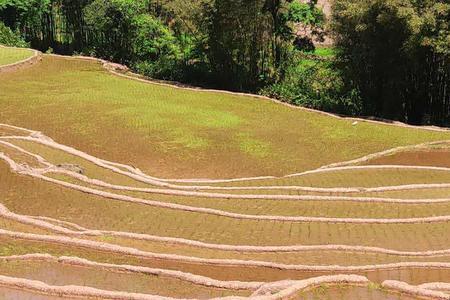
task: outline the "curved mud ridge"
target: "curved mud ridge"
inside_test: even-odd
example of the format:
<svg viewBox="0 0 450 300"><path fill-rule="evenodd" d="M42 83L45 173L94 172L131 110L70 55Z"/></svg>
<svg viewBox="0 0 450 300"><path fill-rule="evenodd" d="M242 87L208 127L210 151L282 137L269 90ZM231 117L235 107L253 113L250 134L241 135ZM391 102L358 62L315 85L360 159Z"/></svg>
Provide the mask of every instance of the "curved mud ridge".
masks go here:
<svg viewBox="0 0 450 300"><path fill-rule="evenodd" d="M364 201L369 202L414 203L446 202L450 199L397 199L370 197L317 196L305 195L290 195L274 194L268 195L260 194L256 195L248 194L241 194L213 193L202 191L207 189L222 190L252 190L273 189L298 190L311 192L330 193L351 193L397 191L419 189L429 189L450 188L450 183L411 184L396 186L368 187L336 188L326 188L291 186L282 186L228 187L204 186L176 185L161 181L161 179L149 176L137 170L127 166L130 171L125 171L114 166L119 164L105 161L89 155L78 150L57 143L39 133L35 132L28 136L12 136L0 137L0 143L13 148L18 151L34 157L37 161L48 166L45 170L40 170L39 173L56 172L63 173L94 185L120 190L137 191L150 193L187 196L199 196L212 198L249 199L292 200ZM155 186L163 187L166 189L152 188L140 188L108 184L98 179L91 179L76 173L59 168L47 162L40 156L29 152L5 140L23 140L31 142L35 142L79 157L98 166L109 170L115 173L129 177L129 178ZM350 166L313 170L301 174L306 174L358 169L404 169L423 170L450 171L450 168L417 166Z"/></svg>
<svg viewBox="0 0 450 300"><path fill-rule="evenodd" d="M37 254L16 255L0 257L0 260L8 261L28 261L51 262L71 266L79 266L106 270L118 273L123 272L144 274L169 277L185 281L198 285L234 290L256 290L268 283L264 282L251 282L229 281L223 281L189 273L178 271L129 265L122 265L106 263L100 263L77 257L70 257L66 256L56 257L49 254Z"/></svg>
<svg viewBox="0 0 450 300"><path fill-rule="evenodd" d="M352 266L324 265L305 265L287 264L253 260L225 259L203 258L173 254L156 253L118 245L102 242L62 236L46 235L11 231L0 229L0 237L4 237L29 241L43 242L89 249L141 258L165 260L204 265L229 266L258 267L271 269L315 272L358 272L397 269L419 268L428 269L450 269L450 263L442 262L410 262L392 263L373 265Z"/></svg>
<svg viewBox="0 0 450 300"><path fill-rule="evenodd" d="M64 235L81 237L85 236L92 237L112 236L125 238L133 240L150 241L164 243L178 244L183 245L206 249L211 249L227 251L235 251L255 253L274 252L285 252L330 251L385 254L390 255L406 257L436 257L450 255L450 249L419 251L405 251L389 249L378 247L351 245L336 245L331 244L325 245L303 245L281 246L261 246L239 245L215 244L208 243L180 238L165 237L127 232L88 229L77 224L47 217L21 215L10 212L4 205L0 204L0 217L53 232Z"/></svg>
<svg viewBox="0 0 450 300"><path fill-rule="evenodd" d="M33 52L33 55L30 57L20 61L6 65L0 65L0 74L2 73L11 72L24 67L30 66L37 63L38 62L42 59L42 53L38 51L33 49L28 49ZM14 48L12 47L7 47L0 45L1 48ZM23 50L25 50L22 48L17 48Z"/></svg>
<svg viewBox="0 0 450 300"><path fill-rule="evenodd" d="M0 137L3 140L20 140L38 143L51 148L65 152L71 155L77 156L98 166L128 177L141 182L157 186L175 189L198 190L205 190L209 189L220 190L271 189L293 189L316 192L335 192L346 193L380 191L386 190L387 191L392 190L391 187L365 188L360 187L346 188L325 188L303 187L290 186L286 187L280 186L241 187L230 187L199 185L177 185L170 182L180 182L180 180L164 179L148 175L137 169L126 165L108 161L98 158L66 145L59 144L40 132L36 131L32 131L28 136L8 136ZM311 174L324 173L345 170L380 169L400 169L423 170L450 171L450 168L430 166L381 165L353 166L353 161L350 163L346 162L333 165L324 166L317 169L294 174L287 175L282 177L274 177L270 176L249 178L224 180L200 180L194 179L183 182L198 183L204 183L245 181L265 179L270 179L294 177L298 177ZM9 126L6 124L0 124L0 126ZM406 189L414 188L409 185ZM12 128L19 128L12 125ZM420 188L420 184L415 188ZM127 170L126 172L122 168Z"/></svg>
<svg viewBox="0 0 450 300"><path fill-rule="evenodd" d="M135 293L108 291L89 287L75 286L52 286L40 281L31 280L4 276L0 276L0 286L15 288L31 291L35 293L59 296L62 297L76 297L104 299L139 300L172 300L178 298L163 297L161 296ZM216 299L250 299L267 300L286 299L306 289L321 285L351 284L366 285L369 283L368 279L362 276L352 275L335 275L333 276L323 276L300 281L284 282L280 284L276 283L271 286L264 288L270 290L280 290L272 295L262 296L239 297L235 296L231 297L213 298Z"/></svg>
<svg viewBox="0 0 450 300"><path fill-rule="evenodd" d="M427 299L446 300L450 300L450 295L439 291L431 290L418 286L413 286L403 282L391 280L387 280L382 283L382 287L390 290L394 290L404 294L420 297Z"/></svg>
<svg viewBox="0 0 450 300"><path fill-rule="evenodd" d="M140 259L162 260L183 264L222 267L258 268L272 270L328 273L345 273L349 274L373 271L425 269L450 271L450 262L400 262L401 257L438 257L450 255L450 249L419 251L405 251L376 247L352 245L317 245L261 246L214 244L180 238L159 236L129 232L90 229L74 223L44 216L33 216L14 213L0 203L0 217L9 220L51 232L56 234L36 234L0 229L0 237L19 240L52 244L113 254L118 254ZM150 200L102 190L98 187L119 191L129 191L184 196L198 196L210 198L247 199L341 201L408 204L450 203L450 199L405 199L345 196L284 195L211 193L202 190L261 189L277 188L264 186L252 187L229 187L203 186L196 183L215 183L224 181L195 179L182 181L187 185L178 185L181 181L156 178L146 174L135 168L127 165L100 159L65 145L59 144L39 132L4 124L0 125L24 135L0 136L0 144L39 162L35 167L14 160L14 152L8 152L12 157L0 151L0 159L6 162L14 172L85 193L113 200L164 208L174 210L219 216L226 218L283 222L307 222L361 224L410 224L450 222L450 216L433 216L416 218L346 218L239 214L222 210ZM263 282L227 281L175 270L153 268L136 265L124 265L96 262L69 256L55 257L45 253L0 257L0 260L11 261L28 260L45 261L74 266L82 266L117 272L139 273L174 278L199 285L234 290L247 290L253 293L250 297L228 297L222 299L283 299L291 297L304 290L322 285L348 284L368 286L370 282L366 277L355 275L334 275L317 277L304 280L288 280L273 282ZM287 264L260 260L242 259L206 258L193 256L152 252L115 244L93 240L87 238L107 236L162 243L172 243L200 248L253 253L279 252L283 255L298 255L307 251L329 251L392 255L398 257L393 263L377 264L372 260L365 265L313 265ZM112 184L102 180L89 177L51 163L38 154L14 144L16 140L38 143L81 158L102 168L149 185L145 188ZM94 297L102 299L174 299L155 295L102 290L90 287L74 286L52 286L43 282L19 278L0 276L0 286L30 291L36 293L66 297ZM383 286L388 290L428 299L450 299L444 292L450 286L444 282L432 282L413 287L405 282L383 281ZM416 170L431 170L450 173L450 168L431 166L398 166L394 165L362 166L354 165L368 158L358 160L287 176L301 176L314 173L323 173L347 170L397 169ZM279 189L317 191L331 193L354 193L372 191L395 191L422 188L450 188L450 183L440 183L366 188L322 188L278 186ZM75 179L74 183L50 177L51 173L59 173ZM231 179L228 181L248 181L269 177Z"/></svg>
<svg viewBox="0 0 450 300"><path fill-rule="evenodd" d="M47 167L43 169L36 169L29 166L17 163L5 154L0 152L0 158L8 163L13 171L81 192L115 200L175 210L213 215L228 218L248 220L259 220L285 222L312 222L358 224L406 224L427 223L450 222L449 215L409 218L344 218L322 217L296 216L255 215L236 213L210 208L198 207L139 198L96 189L52 178L44 175L50 171L63 173L92 184L120 190L127 190L188 196L200 196L240 199L270 199L321 200L330 199L329 197L313 196L269 195L244 195L228 194L206 193L194 191L163 190L155 189L142 189L108 184L100 180L87 178L76 173L64 170L46 161L40 156L29 152L3 140L16 139L37 142L78 156L88 160L101 167L136 180L155 185L162 185L168 188L174 187L174 185L165 183L131 172L126 171L110 165L99 159L67 146L59 144L37 132L34 132L29 136L0 137L0 143L32 156ZM334 200L379 202L380 201L397 203L409 200L367 198L335 197ZM390 168L394 166L353 166L349 167L336 167L340 169L355 168L360 169L386 168ZM402 166L408 169L427 169L443 171L450 171L450 168ZM447 202L449 199L421 199L420 202ZM319 169L320 173L331 169ZM439 186L433 183L433 187ZM449 184L443 184L446 188ZM198 188L195 186L190 188Z"/></svg>
<svg viewBox="0 0 450 300"><path fill-rule="evenodd" d="M151 206L181 211L206 214L229 218L247 220L255 220L276 221L283 222L287 221L292 222L311 222L334 223L359 224L406 224L450 222L450 215L425 217L409 218L376 219L372 218L343 218L321 217L293 216L295 217L286 216L254 215L235 213L216 209L190 206L179 204L150 200L119 194L103 191L63 181L45 176L17 164L5 154L0 153L0 159L5 160L11 167L11 169L21 174L27 175L68 188L82 192L114 200Z"/></svg>
<svg viewBox="0 0 450 300"><path fill-rule="evenodd" d="M49 285L41 281L32 280L14 277L0 276L0 286L30 291L37 294L41 294L52 295L62 297L74 297L104 299L141 300L173 300L178 298L165 297L154 295L103 290L85 286L55 286ZM232 299L239 300L243 299L266 300L288 299L306 290L321 286L347 285L352 286L361 286L368 287L370 282L366 277L355 275L328 275L297 281L285 281L269 283L260 285L250 297L240 297L236 296L217 298L213 299ZM383 281L382 286L388 291L406 294L423 299L430 299L449 300L450 296L442 292L430 290L410 285L406 283L397 281Z"/></svg>

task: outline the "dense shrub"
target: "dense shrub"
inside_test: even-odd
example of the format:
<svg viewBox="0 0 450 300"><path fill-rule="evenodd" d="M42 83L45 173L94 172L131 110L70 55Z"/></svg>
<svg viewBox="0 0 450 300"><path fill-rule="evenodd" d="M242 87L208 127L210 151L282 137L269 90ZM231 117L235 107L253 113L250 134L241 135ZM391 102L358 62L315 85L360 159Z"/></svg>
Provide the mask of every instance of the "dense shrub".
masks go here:
<svg viewBox="0 0 450 300"><path fill-rule="evenodd" d="M8 46L21 47L27 47L29 46L21 37L19 33L13 31L3 23L1 21L0 24L0 44Z"/></svg>
<svg viewBox="0 0 450 300"><path fill-rule="evenodd" d="M133 33L131 38L131 42L133 55L133 65L139 72L149 76L164 79L175 79L180 78L179 64L182 57L182 52L178 41L171 31L158 20L150 15L146 14L142 14L133 18L132 23L132 29Z"/></svg>
<svg viewBox="0 0 450 300"><path fill-rule="evenodd" d="M342 75L336 67L332 57L321 56L305 52L296 52L292 61L288 64L285 78L281 81L266 87L259 92L262 94L271 97L293 104L326 111L354 115L360 113L360 99L356 90L348 89L345 85ZM329 51L320 50L319 53L324 52L328 54Z"/></svg>
<svg viewBox="0 0 450 300"><path fill-rule="evenodd" d="M98 56L123 63L130 63L133 58L133 50L132 40L135 35L133 21L135 17L145 12L146 5L145 1L113 0L94 0L88 5L83 10L84 19L91 35L90 41L88 47L90 52Z"/></svg>
<svg viewBox="0 0 450 300"><path fill-rule="evenodd" d="M182 56L182 52L179 41L170 29L159 20L147 12L149 1L109 0L95 0L84 8L85 20L91 31L97 34L87 52L94 55L121 62L129 65L138 72L145 75L161 79L179 79L181 75L180 61Z"/></svg>

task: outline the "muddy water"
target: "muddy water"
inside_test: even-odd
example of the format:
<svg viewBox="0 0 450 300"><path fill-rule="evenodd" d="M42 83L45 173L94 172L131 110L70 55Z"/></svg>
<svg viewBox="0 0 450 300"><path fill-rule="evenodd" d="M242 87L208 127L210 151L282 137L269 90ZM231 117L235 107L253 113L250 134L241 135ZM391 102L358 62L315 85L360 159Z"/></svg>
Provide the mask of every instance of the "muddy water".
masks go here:
<svg viewBox="0 0 450 300"><path fill-rule="evenodd" d="M34 293L29 291L25 291L9 288L4 287L0 287L0 299L5 300L60 300L62 299L67 300L75 300L75 298L69 298L63 297L65 298ZM76 298L79 299L81 298Z"/></svg>
<svg viewBox="0 0 450 300"><path fill-rule="evenodd" d="M18 129L6 127L0 125L0 136L25 136L29 135L29 133L25 131Z"/></svg>
<svg viewBox="0 0 450 300"><path fill-rule="evenodd" d="M230 291L225 289L211 288L199 285L165 276L159 276L133 273L119 272L93 267L74 266L66 264L51 262L29 261L0 261L0 273L3 275L34 280L42 281L50 285L61 286L68 285L87 286L105 290L143 293L148 294L154 294L171 297L182 297L200 299L207 299L216 297L238 295L249 295L250 291Z"/></svg>
<svg viewBox="0 0 450 300"><path fill-rule="evenodd" d="M450 149L435 149L431 150L422 150L402 152L391 155L378 158L371 160L364 164L375 165L410 165L427 166L450 167Z"/></svg>
<svg viewBox="0 0 450 300"><path fill-rule="evenodd" d="M309 300L407 300L420 299L418 298L390 291L381 290L376 287L345 286L333 286L331 287L321 287L315 288L311 290L300 294L294 299Z"/></svg>

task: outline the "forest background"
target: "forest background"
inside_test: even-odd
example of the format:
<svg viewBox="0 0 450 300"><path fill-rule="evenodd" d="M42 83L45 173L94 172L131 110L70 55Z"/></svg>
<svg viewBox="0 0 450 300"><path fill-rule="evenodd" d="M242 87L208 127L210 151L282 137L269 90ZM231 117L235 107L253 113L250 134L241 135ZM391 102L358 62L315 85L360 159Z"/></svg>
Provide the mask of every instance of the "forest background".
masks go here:
<svg viewBox="0 0 450 300"><path fill-rule="evenodd" d="M316 0L302 2L295 0L0 0L0 43L12 46L31 47L47 52L63 54L80 54L98 57L127 65L136 72L155 79L175 81L198 86L256 93L269 96L293 104L341 114L377 117L417 124L432 124L450 127L450 3L446 0L333 0L331 12L324 13Z"/></svg>

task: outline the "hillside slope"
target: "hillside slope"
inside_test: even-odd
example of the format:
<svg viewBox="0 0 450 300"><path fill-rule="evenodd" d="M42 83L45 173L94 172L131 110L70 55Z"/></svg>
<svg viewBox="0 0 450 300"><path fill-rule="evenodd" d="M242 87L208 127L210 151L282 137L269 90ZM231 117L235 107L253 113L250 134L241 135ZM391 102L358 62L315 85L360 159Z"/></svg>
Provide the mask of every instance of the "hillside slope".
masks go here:
<svg viewBox="0 0 450 300"><path fill-rule="evenodd" d="M341 119L318 113L289 107L266 100L231 94L188 90L140 82L115 76L107 72L98 62L47 56L38 65L12 73L0 74L0 104L2 108L0 115L1 122L42 131L64 144L70 145L92 154L112 160L134 165L149 173L169 177L200 177L222 178L269 175L283 175L312 169L335 162L353 159L390 148L438 140L449 139L450 133L400 127Z"/></svg>

